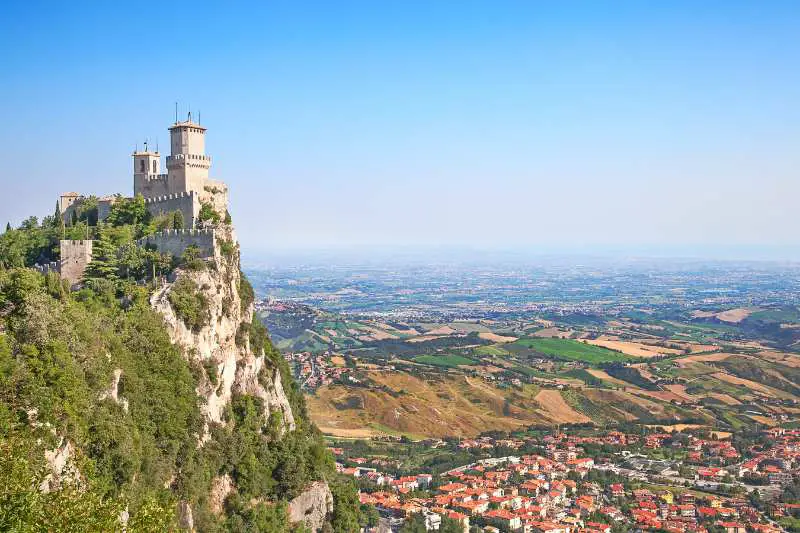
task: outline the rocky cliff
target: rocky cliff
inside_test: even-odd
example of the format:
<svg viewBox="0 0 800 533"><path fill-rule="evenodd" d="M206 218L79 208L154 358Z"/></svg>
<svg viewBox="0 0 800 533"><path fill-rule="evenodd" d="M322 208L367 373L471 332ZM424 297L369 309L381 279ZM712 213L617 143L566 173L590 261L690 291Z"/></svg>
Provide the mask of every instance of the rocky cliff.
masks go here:
<svg viewBox="0 0 800 533"><path fill-rule="evenodd" d="M242 330L250 325L254 318L253 300L243 300L240 292L242 284L239 247L234 231L231 227L225 226L217 229L217 243L213 256L209 257L207 267L199 270L181 269L175 272L172 281L153 294L150 304L164 317L171 339L180 346L191 361L202 364L206 374L197 391L203 400L202 410L207 422L224 423L223 413L234 393L248 394L262 399L267 413L279 413L283 430L295 428L294 416L283 388L279 368L268 365L264 353L253 353L248 335L242 335ZM179 318L170 301L170 293L179 277L191 280L207 304L206 323L199 328L192 328ZM266 374L264 379L258 379L262 372Z"/></svg>
<svg viewBox="0 0 800 533"><path fill-rule="evenodd" d="M209 429L214 424L225 425L231 423L226 417L225 413L235 395L260 398L265 419L278 421L278 433L283 434L296 429L295 415L283 386L286 377L267 355L251 345L250 337L246 334L256 318L252 294L242 289L246 282L240 269L240 251L233 227L223 226L216 229L217 244L213 256L206 258L206 267L197 269L183 268L177 270L165 285L153 294L150 301L153 308L163 316L172 341L181 347L186 359L204 368L204 377L198 381L197 393L201 399L201 409L204 419L203 434L199 436L198 445L203 446L211 437ZM312 531L319 531L333 509L333 498L326 481L315 481L288 503L288 514L291 522L302 523ZM169 296L180 279L191 281L197 289L198 295L207 305L206 321L199 327L192 327L180 318ZM236 485L228 474L213 479L209 501L211 511L217 514L223 512L225 498L237 492ZM179 507L180 525L190 530L193 526L192 513L185 501Z"/></svg>
<svg viewBox="0 0 800 533"><path fill-rule="evenodd" d="M119 199L107 224L65 229L79 236L91 233L94 252L80 287L71 287L55 272L36 269L34 261L56 248L66 230L51 221L39 226L34 224L0 235L0 251L16 245L17 257L12 264L0 258L0 435L0 496L31 503L14 507L12 515L21 530L56 530L63 522L85 531L117 530L162 531L180 528L201 531L283 531L330 526L336 533L357 531L358 502L354 488L343 488L321 434L309 420L300 389L254 313L254 291L240 271L239 246L228 216L212 217L201 230L157 229L176 222L171 213L148 221L140 199Z"/></svg>

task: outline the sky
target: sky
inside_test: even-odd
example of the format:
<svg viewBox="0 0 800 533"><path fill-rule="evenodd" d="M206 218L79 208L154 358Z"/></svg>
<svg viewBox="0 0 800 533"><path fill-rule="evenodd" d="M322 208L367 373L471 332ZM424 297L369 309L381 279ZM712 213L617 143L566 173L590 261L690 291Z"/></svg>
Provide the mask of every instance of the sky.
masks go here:
<svg viewBox="0 0 800 533"><path fill-rule="evenodd" d="M49 215L60 192L132 194L131 152L147 138L165 151L177 101L182 119L190 108L207 128L207 153L213 157L212 176L230 186L231 212L245 252L368 246L552 249L768 249L776 258L800 253L800 2L411 1L309 2L299 1L243 3L6 2L0 8L0 219L16 224L29 215Z"/></svg>

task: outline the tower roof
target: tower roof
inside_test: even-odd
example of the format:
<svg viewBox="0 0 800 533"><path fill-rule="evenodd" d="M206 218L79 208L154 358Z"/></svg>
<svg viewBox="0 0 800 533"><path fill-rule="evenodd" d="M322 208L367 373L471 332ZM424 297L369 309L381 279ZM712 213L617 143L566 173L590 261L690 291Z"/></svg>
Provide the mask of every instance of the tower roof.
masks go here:
<svg viewBox="0 0 800 533"><path fill-rule="evenodd" d="M198 123L194 122L190 119L188 120L175 123L167 129L171 130L186 127L190 127L204 131L208 128L203 127Z"/></svg>

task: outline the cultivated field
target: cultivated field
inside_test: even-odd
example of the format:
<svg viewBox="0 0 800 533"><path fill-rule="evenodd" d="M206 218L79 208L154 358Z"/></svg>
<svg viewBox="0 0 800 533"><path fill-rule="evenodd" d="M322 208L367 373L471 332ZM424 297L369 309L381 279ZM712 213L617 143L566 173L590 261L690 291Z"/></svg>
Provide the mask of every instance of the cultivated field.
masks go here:
<svg viewBox="0 0 800 533"><path fill-rule="evenodd" d="M621 353L601 347L570 339L544 338L532 338L528 339L521 339L508 346L518 346L531 349L542 354L560 359L578 361L589 363L599 363L619 361L628 361L632 358Z"/></svg>

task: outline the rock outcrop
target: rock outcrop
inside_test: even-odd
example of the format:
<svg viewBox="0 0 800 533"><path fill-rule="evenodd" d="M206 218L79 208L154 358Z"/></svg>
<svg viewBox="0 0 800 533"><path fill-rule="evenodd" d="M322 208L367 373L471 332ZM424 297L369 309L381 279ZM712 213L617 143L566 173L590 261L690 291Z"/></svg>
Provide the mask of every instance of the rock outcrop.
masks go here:
<svg viewBox="0 0 800 533"><path fill-rule="evenodd" d="M233 396L237 394L259 397L267 414L280 413L280 434L296 429L295 418L284 390L280 369L264 353L253 353L248 335L240 333L249 331L249 326L255 319L253 301L243 301L241 292L242 276L240 271L239 246L232 228L226 226L219 229L213 256L206 258L207 267L195 269L179 268L171 281L151 296L150 303L164 318L171 340L182 348L186 358L193 364L199 364L204 369L205 377L199 381L197 392L202 400L202 412L205 419L204 434L199 436L198 445L203 446L210 438L210 424L228 424L224 413ZM333 507L333 497L327 484L323 480L314 483L288 504L291 522L304 522L311 531L319 531ZM207 321L199 328L191 328L178 316L170 301L170 292L181 277L191 280L208 305ZM225 499L237 489L233 480L226 474L212 480L209 503L211 511L216 514L223 512ZM193 529L192 509L187 502L181 502L178 509L179 523L183 529ZM116 383L112 383L108 396L116 400Z"/></svg>
<svg viewBox="0 0 800 533"><path fill-rule="evenodd" d="M333 497L328 485L324 482L315 482L299 495L290 502L288 508L290 520L295 523L304 522L305 526L315 532L321 530L328 514L333 511Z"/></svg>
<svg viewBox="0 0 800 533"><path fill-rule="evenodd" d="M209 312L207 324L198 330L189 328L178 316L170 303L169 295L174 283L167 284L151 296L151 304L164 318L172 340L183 347L184 353L211 373L200 385L197 392L203 399L203 412L208 422L224 423L223 413L234 393L248 394L261 398L267 411L281 413L283 430L294 429L295 423L289 402L283 390L279 372L263 355L252 353L247 335L236 337L243 325L249 325L254 318L254 306L252 302L243 303L240 292L241 280L239 257L239 245L231 227L218 228L217 246L207 268L199 270L178 269L176 278L187 277L195 283L208 302ZM261 372L266 373L267 379L258 379Z"/></svg>

